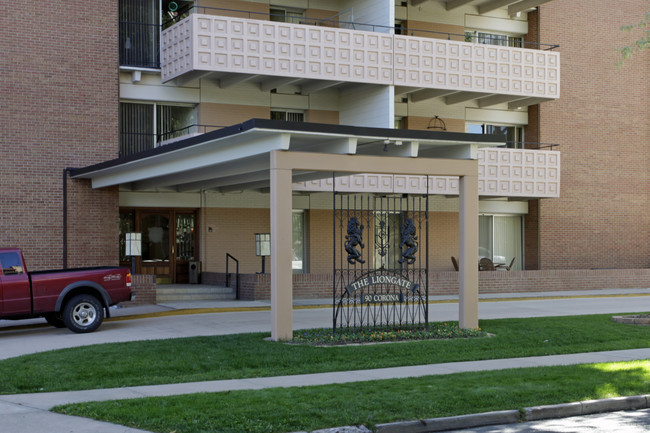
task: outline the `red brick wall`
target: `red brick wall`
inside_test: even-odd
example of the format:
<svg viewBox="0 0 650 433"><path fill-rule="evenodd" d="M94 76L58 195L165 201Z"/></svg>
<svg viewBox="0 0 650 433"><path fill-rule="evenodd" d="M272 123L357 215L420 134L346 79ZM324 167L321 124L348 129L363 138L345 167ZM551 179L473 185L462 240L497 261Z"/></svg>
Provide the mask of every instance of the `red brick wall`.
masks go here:
<svg viewBox="0 0 650 433"><path fill-rule="evenodd" d="M156 277L153 275L132 275L132 292L135 293L135 299L126 303L127 305L156 304Z"/></svg>
<svg viewBox="0 0 650 433"><path fill-rule="evenodd" d="M540 269L650 268L650 140L649 127L650 87L648 83L650 51L636 55L619 70L615 65L621 56L614 47L629 44L633 39L632 35L619 30L620 26L640 22L647 9L647 0L631 0L614 4L605 0L577 2L572 0L555 0L540 6L540 41L561 44L561 92L559 100L540 104L540 141L558 143L562 154L561 199L540 200Z"/></svg>
<svg viewBox="0 0 650 433"><path fill-rule="evenodd" d="M13 1L0 29L0 39L4 41L0 93L0 145L2 149L0 160L0 246L14 245L23 248L32 270L61 267L63 262L63 170L67 167L80 167L114 158L118 151L118 111L117 2L110 0L87 1L71 0L60 7L29 0ZM116 241L118 235L117 190L92 191L87 182L69 180L68 185L68 262L69 266L118 264Z"/></svg>
<svg viewBox="0 0 650 433"><path fill-rule="evenodd" d="M646 288L650 286L650 269L613 269L609 270L565 270L507 271L479 272L479 292L484 294L493 293L533 293L543 291L571 291L632 288ZM293 299L314 299L319 298L328 299L332 298L332 273L320 274L297 274L293 276ZM270 300L270 274L249 274L241 275L240 288L240 299L245 300ZM432 272L429 276L429 294L433 296L438 295L457 295L459 290L458 272ZM224 275L213 275L215 284ZM230 287L235 287L233 281Z"/></svg>

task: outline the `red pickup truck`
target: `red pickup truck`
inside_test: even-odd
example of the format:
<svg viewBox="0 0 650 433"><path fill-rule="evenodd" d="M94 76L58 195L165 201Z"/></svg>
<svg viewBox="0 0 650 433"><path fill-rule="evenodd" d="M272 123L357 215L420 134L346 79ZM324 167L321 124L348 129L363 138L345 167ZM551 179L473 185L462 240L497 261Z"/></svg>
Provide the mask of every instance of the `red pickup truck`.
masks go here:
<svg viewBox="0 0 650 433"><path fill-rule="evenodd" d="M131 275L128 268L110 267L100 267L62 270L40 271L28 273L21 250L16 248L2 248L0 252L0 319L14 320L38 317L44 317L47 322L56 327L66 327L77 333L85 333L94 331L99 327L105 317L110 317L109 307L120 302L131 300Z"/></svg>

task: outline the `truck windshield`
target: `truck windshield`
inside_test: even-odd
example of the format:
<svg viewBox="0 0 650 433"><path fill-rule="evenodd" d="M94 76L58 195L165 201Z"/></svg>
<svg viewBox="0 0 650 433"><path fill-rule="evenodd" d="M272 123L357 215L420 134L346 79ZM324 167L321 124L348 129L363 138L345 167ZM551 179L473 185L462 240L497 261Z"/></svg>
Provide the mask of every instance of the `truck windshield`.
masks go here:
<svg viewBox="0 0 650 433"><path fill-rule="evenodd" d="M23 273L23 268L18 253L14 252L10 252L6 253L0 253L0 264L2 268L3 275L18 275Z"/></svg>

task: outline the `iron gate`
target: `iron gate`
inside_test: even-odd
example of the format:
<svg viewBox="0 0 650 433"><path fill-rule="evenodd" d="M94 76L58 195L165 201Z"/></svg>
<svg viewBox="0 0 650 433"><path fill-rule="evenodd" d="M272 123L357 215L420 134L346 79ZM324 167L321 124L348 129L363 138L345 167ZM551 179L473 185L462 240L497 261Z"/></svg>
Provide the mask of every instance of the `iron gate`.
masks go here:
<svg viewBox="0 0 650 433"><path fill-rule="evenodd" d="M333 327L335 331L342 328L358 328L388 326L398 327L408 325L422 324L428 327L428 268L429 254L428 211L428 195L388 195L346 194L335 192L333 217L334 251Z"/></svg>

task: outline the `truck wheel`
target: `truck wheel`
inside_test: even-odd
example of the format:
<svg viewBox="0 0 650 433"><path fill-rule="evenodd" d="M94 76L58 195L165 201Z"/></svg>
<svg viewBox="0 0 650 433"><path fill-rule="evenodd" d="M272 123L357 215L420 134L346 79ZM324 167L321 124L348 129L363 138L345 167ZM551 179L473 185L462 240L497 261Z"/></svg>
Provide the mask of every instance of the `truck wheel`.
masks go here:
<svg viewBox="0 0 650 433"><path fill-rule="evenodd" d="M48 323L53 326L57 328L62 328L66 327L66 326L61 315L56 313L50 313L44 316L44 317L47 322Z"/></svg>
<svg viewBox="0 0 650 433"><path fill-rule="evenodd" d="M63 310L63 320L67 328L76 333L87 333L96 330L102 323L104 316L104 310L100 302L93 295L82 294L74 297L66 304Z"/></svg>

